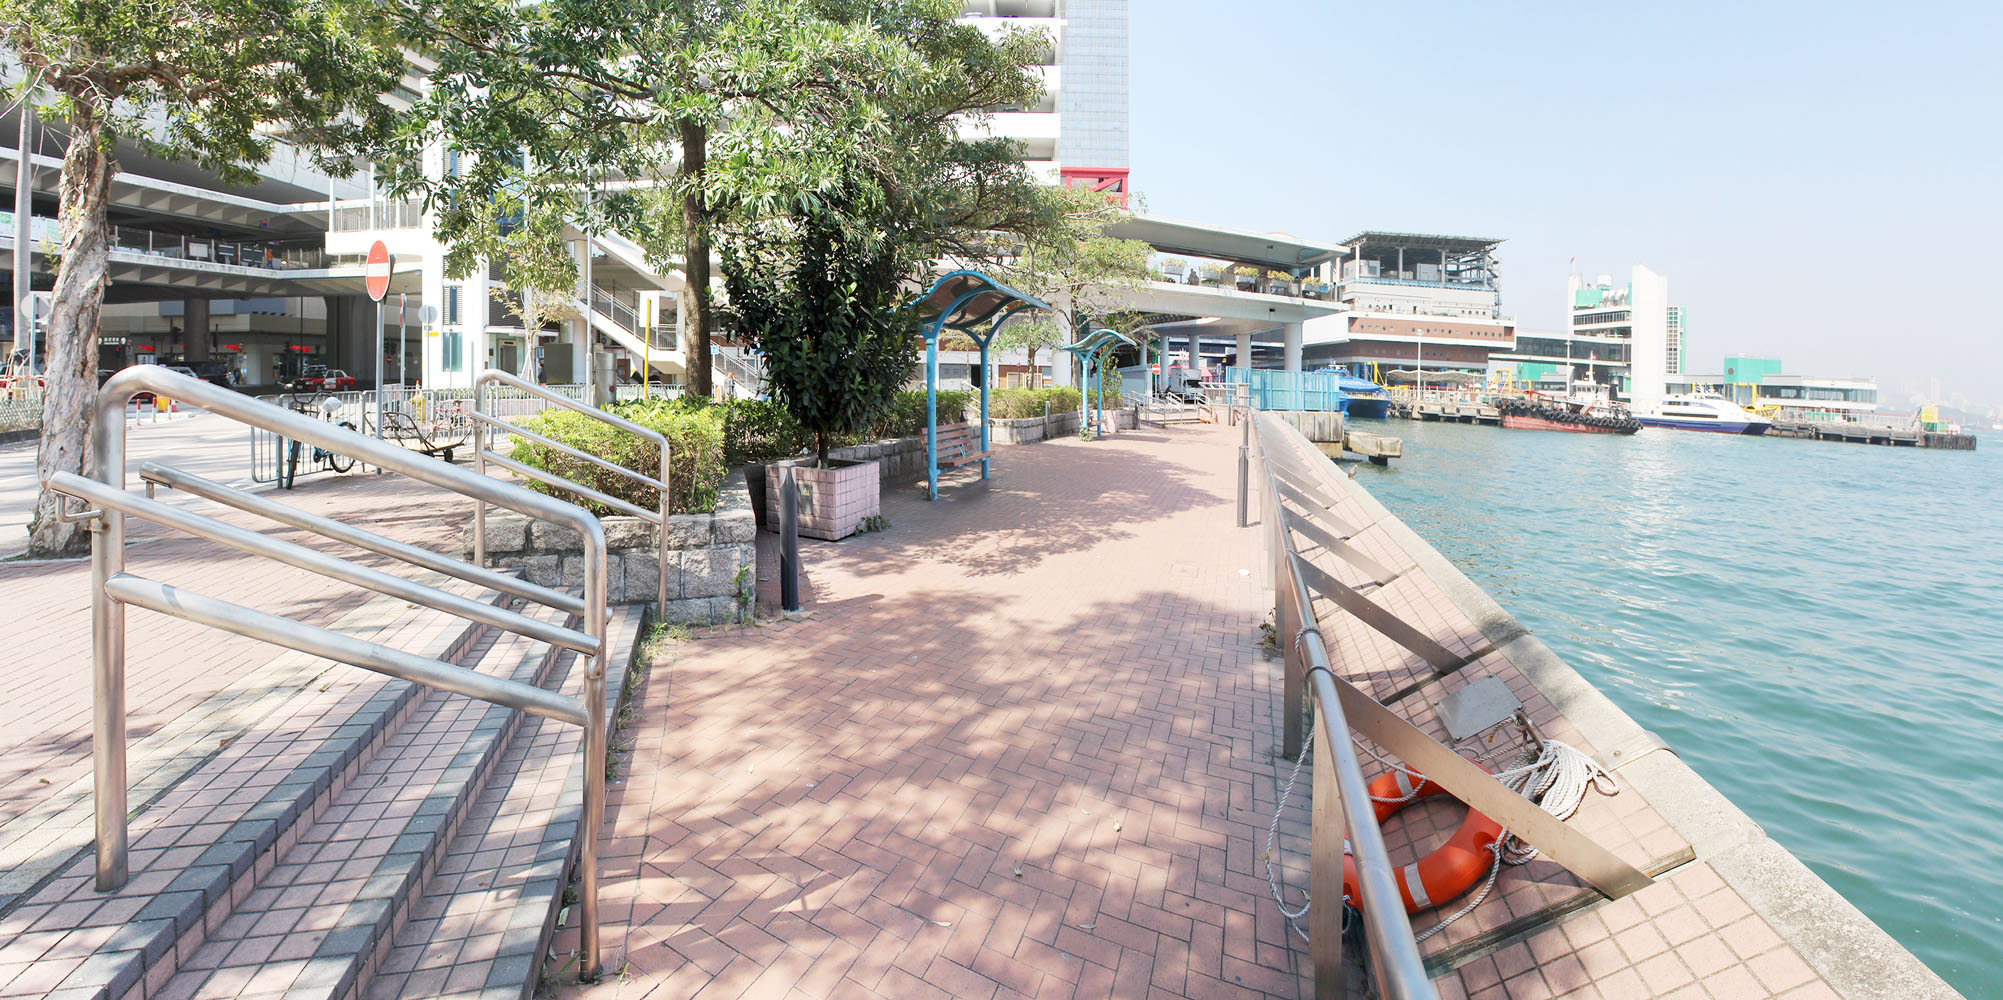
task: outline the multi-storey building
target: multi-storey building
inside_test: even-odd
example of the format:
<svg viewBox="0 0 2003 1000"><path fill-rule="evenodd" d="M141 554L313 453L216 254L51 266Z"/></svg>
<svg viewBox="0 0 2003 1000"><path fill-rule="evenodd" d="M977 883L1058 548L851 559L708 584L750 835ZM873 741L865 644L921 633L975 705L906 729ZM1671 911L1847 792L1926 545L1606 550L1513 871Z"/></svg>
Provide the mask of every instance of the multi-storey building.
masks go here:
<svg viewBox="0 0 2003 1000"><path fill-rule="evenodd" d="M1687 313L1682 307L1668 305L1667 278L1642 265L1634 265L1629 282L1617 285L1610 275L1601 275L1589 285L1578 272L1568 277L1566 330L1554 333L1527 331L1518 336L1514 350L1491 357L1489 367L1498 379L1559 388L1579 378L1605 385L1636 409L1652 409L1669 390L1669 378L1681 373L1687 338Z"/></svg>
<svg viewBox="0 0 2003 1000"><path fill-rule="evenodd" d="M1023 142L1026 162L1047 182L1088 186L1119 195L1124 204L1129 166L1129 75L1128 0L964 0L964 21L997 31L1016 28L1042 31L1053 42L1041 68L1046 94L1037 106L994 108L984 131Z"/></svg>
<svg viewBox="0 0 2003 1000"><path fill-rule="evenodd" d="M584 381L593 363L610 364L618 377L649 364L669 382L683 379L688 361L676 336L679 272L660 273L637 246L613 233L575 244L581 281L560 310L570 315L537 331L526 330L514 297L489 266L464 279L447 279L432 218L419 205L393 202L376 191L366 168L349 177L326 177L282 145L251 187L230 187L192 165L151 160L141 148L118 149L123 172L114 184L112 285L102 328L103 368L150 361L222 360L253 385L284 381L310 362L346 369L364 380L374 377L377 309L364 294L361 259L379 238L396 258L392 289L382 314L385 379L460 388L489 365L553 381ZM1128 160L1127 0L966 0L966 20L1042 30L1053 42L1041 68L1047 93L1035 107L994 109L989 129L1024 143L1026 162L1051 183L1081 183L1124 195ZM51 246L61 147L52 137L34 149L31 241ZM1 121L0 189L12 190L16 117ZM463 168L456 155L437 149L429 168L442 174ZM12 213L1 213L0 253L12 250ZM37 287L49 287L51 257L36 253ZM735 358L728 348L711 362L729 369ZM0 320L11 336L12 309L5 309Z"/></svg>
<svg viewBox="0 0 2003 1000"><path fill-rule="evenodd" d="M1367 231L1341 244L1342 257L1327 268L1334 283L1316 282L1341 312L1308 322L1306 354L1309 366L1336 364L1383 370L1485 370L1490 354L1509 351L1516 341L1515 321L1502 315L1495 249L1502 240L1455 236Z"/></svg>

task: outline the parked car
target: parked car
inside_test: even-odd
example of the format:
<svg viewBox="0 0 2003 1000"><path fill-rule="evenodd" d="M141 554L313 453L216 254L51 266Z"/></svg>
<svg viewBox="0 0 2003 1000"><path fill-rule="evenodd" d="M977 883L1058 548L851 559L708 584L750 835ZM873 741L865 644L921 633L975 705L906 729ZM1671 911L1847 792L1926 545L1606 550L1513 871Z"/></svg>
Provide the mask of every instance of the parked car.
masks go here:
<svg viewBox="0 0 2003 1000"><path fill-rule="evenodd" d="M227 388L235 388L238 383L235 372L225 363L218 361L196 362L191 365L197 377L213 384Z"/></svg>
<svg viewBox="0 0 2003 1000"><path fill-rule="evenodd" d="M321 366L311 366L300 375L288 383L288 388L296 392L303 391L351 391L358 387L357 379L342 370L325 368Z"/></svg>

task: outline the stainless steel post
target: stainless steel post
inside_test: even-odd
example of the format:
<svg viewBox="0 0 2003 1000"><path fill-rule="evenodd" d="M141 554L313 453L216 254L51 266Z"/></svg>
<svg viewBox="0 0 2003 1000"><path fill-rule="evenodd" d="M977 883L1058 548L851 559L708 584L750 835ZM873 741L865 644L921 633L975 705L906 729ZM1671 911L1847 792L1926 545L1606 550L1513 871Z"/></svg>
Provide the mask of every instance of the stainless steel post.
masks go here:
<svg viewBox="0 0 2003 1000"><path fill-rule="evenodd" d="M473 538L473 562L475 566L485 567L485 536L486 504L482 499L474 497ZM486 451L484 422L474 418L472 422L472 444L475 474L483 477L487 475L485 457ZM473 389L473 410L476 415L485 411L483 401L486 384L476 379ZM664 545L666 527L664 523L662 527Z"/></svg>
<svg viewBox="0 0 2003 1000"><path fill-rule="evenodd" d="M92 524L93 754L97 890L106 892L120 888L128 881L127 824L128 809L125 662L125 606L105 592L106 581L125 570L125 514L108 509ZM94 479L119 491L125 489L124 407L127 399L101 392L93 429Z"/></svg>
<svg viewBox="0 0 2003 1000"><path fill-rule="evenodd" d="M670 481L670 447L665 438L661 446L660 484L658 488L660 521L657 537L657 597L656 610L657 620L666 620L667 611L665 603L666 599L669 558L668 538L670 522L671 491L669 485ZM643 370L642 390L651 393L651 369ZM650 394L642 399L651 399Z"/></svg>
<svg viewBox="0 0 2003 1000"><path fill-rule="evenodd" d="M1326 746L1314 754L1310 814L1311 826L1309 898L1319 904L1311 907L1308 917L1309 953L1314 970L1316 998L1343 997L1346 993L1346 976L1342 964L1344 850L1348 833L1342 809L1342 798L1338 784L1337 754ZM1323 731L1331 730L1323 718Z"/></svg>
<svg viewBox="0 0 2003 1000"><path fill-rule="evenodd" d="M1238 449L1237 484L1237 525L1242 528L1248 526L1249 448L1242 442Z"/></svg>
<svg viewBox="0 0 2003 1000"><path fill-rule="evenodd" d="M797 483L792 465L781 466L780 498L779 502L781 547L780 561L781 577L781 607L783 611L792 612L800 610L798 579Z"/></svg>
<svg viewBox="0 0 2003 1000"><path fill-rule="evenodd" d="M599 979L601 967L599 915L598 843L604 818L604 797L608 737L606 717L607 607L607 555L602 528L593 523L592 530L584 533L584 589L586 630L598 640L598 648L587 665L585 691L587 722L585 733L586 768L580 850L580 943L583 954L582 978L589 983Z"/></svg>

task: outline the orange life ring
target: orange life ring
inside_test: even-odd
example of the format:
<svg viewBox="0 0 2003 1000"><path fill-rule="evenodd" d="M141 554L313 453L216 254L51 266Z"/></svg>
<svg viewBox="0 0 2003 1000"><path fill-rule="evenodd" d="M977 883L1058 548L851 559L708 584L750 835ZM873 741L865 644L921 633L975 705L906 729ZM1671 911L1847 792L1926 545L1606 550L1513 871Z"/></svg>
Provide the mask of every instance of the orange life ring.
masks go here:
<svg viewBox="0 0 2003 1000"><path fill-rule="evenodd" d="M1437 906L1466 892L1485 877L1494 860L1493 846L1503 833L1499 823L1470 808L1459 829L1446 843L1417 862L1404 866L1395 875L1406 911L1412 914ZM1412 779L1395 769L1375 778L1367 788L1375 799L1396 799L1413 794ZM1431 780L1422 779L1410 801L1375 801L1375 818L1380 825L1412 801L1448 793ZM1345 854L1343 891L1346 898L1360 899L1359 885L1353 858Z"/></svg>

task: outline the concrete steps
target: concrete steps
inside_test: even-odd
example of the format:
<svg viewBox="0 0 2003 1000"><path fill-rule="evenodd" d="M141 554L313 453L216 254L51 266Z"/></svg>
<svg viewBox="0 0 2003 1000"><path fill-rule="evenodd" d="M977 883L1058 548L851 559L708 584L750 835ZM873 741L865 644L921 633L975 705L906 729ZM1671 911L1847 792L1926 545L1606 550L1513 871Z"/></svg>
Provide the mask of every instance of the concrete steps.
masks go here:
<svg viewBox="0 0 2003 1000"><path fill-rule="evenodd" d="M506 817L511 837L533 834L556 845L531 857L544 903L530 942L507 969L530 968L555 916L580 809L582 732L573 727L342 665L316 661L314 672L252 702L267 713L147 797L132 797L144 810L131 821L130 881L115 893L96 892L87 849L18 895L0 924L0 993L65 997L360 996L416 909L450 910L452 892L428 903L426 892L457 891L480 859L477 844L462 858L457 834L490 832ZM416 630L402 621L421 612L391 601L400 614L380 636L430 637L401 649L544 686L557 677L574 693L582 688L577 657L508 633L454 620ZM622 609L615 622L609 678L621 680L639 631L638 609ZM155 733L187 755L190 736ZM516 995L533 986L533 974L515 972ZM502 856L513 880L520 851Z"/></svg>
<svg viewBox="0 0 2003 1000"><path fill-rule="evenodd" d="M354 994L386 952L391 930L403 921L459 821L490 775L522 712L446 693L421 689L416 704L312 822L296 827L286 848L166 984L163 995L338 997ZM466 667L534 684L543 682L558 660L547 645L486 629Z"/></svg>

